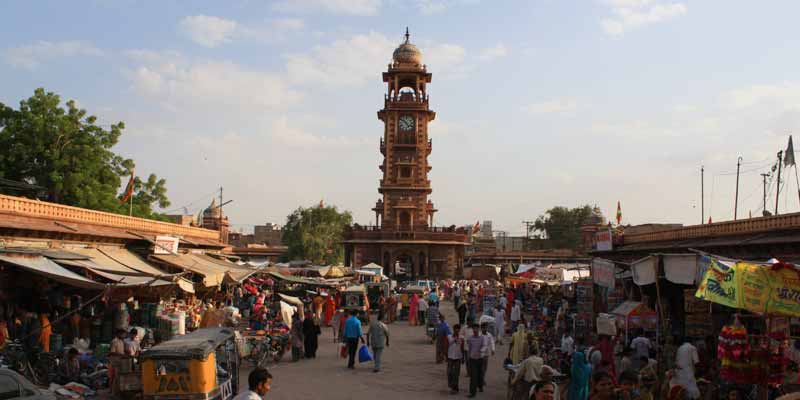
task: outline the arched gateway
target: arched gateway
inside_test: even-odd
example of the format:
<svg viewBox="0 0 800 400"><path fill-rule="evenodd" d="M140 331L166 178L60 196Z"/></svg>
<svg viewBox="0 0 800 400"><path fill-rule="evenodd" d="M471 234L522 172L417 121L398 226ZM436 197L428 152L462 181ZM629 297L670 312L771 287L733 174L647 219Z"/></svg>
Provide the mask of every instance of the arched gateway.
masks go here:
<svg viewBox="0 0 800 400"><path fill-rule="evenodd" d="M378 117L385 125L379 148L384 158L381 166L382 176L378 190L382 197L375 203L375 226L354 225L348 233L344 242L347 256L345 265L358 267L372 262L381 264L387 274L401 278L453 278L463 262L466 232L453 226L441 228L433 227L434 214L438 211L428 197L432 192L428 172L432 169L427 160L432 150L432 141L428 135L428 124L437 116L429 107L427 85L433 77L422 62L422 53L411 41L407 30L405 40L394 52L387 71L382 74L387 91L384 97L384 108L378 112Z"/></svg>

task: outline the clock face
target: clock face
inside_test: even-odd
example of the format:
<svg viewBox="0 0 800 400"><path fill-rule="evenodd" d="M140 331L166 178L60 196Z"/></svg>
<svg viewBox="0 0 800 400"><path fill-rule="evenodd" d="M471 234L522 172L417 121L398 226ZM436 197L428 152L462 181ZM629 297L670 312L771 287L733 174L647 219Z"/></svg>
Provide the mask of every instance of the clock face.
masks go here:
<svg viewBox="0 0 800 400"><path fill-rule="evenodd" d="M413 117L408 115L404 115L399 118L399 126L400 130L405 131L411 131L414 127L414 122L415 122Z"/></svg>

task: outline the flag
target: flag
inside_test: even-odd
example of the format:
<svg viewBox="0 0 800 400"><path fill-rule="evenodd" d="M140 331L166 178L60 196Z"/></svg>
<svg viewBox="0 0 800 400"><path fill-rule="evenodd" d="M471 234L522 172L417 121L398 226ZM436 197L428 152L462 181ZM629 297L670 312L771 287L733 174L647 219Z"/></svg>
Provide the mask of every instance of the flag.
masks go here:
<svg viewBox="0 0 800 400"><path fill-rule="evenodd" d="M122 197L121 202L123 204L127 202L132 196L134 191L134 188L135 172L133 168L130 172L130 178Z"/></svg>
<svg viewBox="0 0 800 400"><path fill-rule="evenodd" d="M786 167L795 165L795 158L794 154L792 136L790 135L788 144L784 157L784 166Z"/></svg>
<svg viewBox="0 0 800 400"><path fill-rule="evenodd" d="M324 208L324 201L321 199L319 203L319 208Z"/></svg>
<svg viewBox="0 0 800 400"><path fill-rule="evenodd" d="M619 200L617 206L617 210L616 217L617 225L621 225L622 214L621 207L621 203Z"/></svg>
<svg viewBox="0 0 800 400"><path fill-rule="evenodd" d="M713 224L712 219L710 215L708 222L708 224L712 224L712 222Z"/></svg>
<svg viewBox="0 0 800 400"><path fill-rule="evenodd" d="M473 227L472 232L473 234L477 234L480 230L480 224L478 220Z"/></svg>

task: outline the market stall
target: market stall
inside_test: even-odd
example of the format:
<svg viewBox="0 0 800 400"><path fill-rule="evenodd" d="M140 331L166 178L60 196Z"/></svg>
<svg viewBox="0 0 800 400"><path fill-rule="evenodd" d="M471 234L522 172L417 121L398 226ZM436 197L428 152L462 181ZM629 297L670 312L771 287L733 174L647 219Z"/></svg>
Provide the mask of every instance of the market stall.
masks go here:
<svg viewBox="0 0 800 400"><path fill-rule="evenodd" d="M647 331L653 332L657 329L658 321L656 312L650 309L643 303L635 301L625 301L609 313L614 315L623 327L626 340L627 342L629 332L631 328L640 329Z"/></svg>

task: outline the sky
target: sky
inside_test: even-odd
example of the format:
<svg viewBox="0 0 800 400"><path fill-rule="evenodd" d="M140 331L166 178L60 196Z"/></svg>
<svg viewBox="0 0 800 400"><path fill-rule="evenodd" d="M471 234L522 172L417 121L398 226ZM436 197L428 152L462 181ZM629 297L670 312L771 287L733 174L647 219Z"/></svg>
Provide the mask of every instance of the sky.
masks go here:
<svg viewBox="0 0 800 400"><path fill-rule="evenodd" d="M254 224L281 223L295 208L324 202L352 212L357 223L371 223L380 175L382 125L376 116L386 90L380 78L407 26L434 79L428 88L436 119L428 126L434 149L429 158L437 225L463 225L485 220L511 235L524 233L523 220L532 220L553 206L597 205L609 217L614 217L618 200L622 205L623 223L699 223L701 219L701 166L705 171L705 217L718 221L733 219L737 160L742 157L738 216L761 215L763 178L800 124L800 43L795 32L799 1L663 0L287 0L171 1L89 0L85 1L8 1L0 3L0 102L16 107L39 86L73 100L108 125L122 120L127 126L115 151L136 161L136 173L166 177L172 212L199 212L223 186L227 213L235 230L251 231ZM780 212L799 211L797 171L792 166L784 175ZM769 177L768 209L774 212L775 178Z"/></svg>

